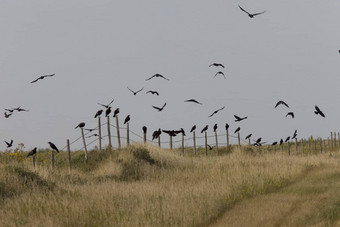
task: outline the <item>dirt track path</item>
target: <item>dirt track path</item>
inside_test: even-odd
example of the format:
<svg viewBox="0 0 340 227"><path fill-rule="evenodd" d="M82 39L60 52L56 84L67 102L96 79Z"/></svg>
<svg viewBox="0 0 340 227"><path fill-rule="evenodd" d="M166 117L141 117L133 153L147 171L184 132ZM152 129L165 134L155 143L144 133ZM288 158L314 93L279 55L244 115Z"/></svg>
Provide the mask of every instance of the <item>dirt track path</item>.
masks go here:
<svg viewBox="0 0 340 227"><path fill-rule="evenodd" d="M259 196L239 202L231 209L227 211L216 220L211 223L211 226L340 226L340 169L322 168L311 171L295 183L274 193Z"/></svg>

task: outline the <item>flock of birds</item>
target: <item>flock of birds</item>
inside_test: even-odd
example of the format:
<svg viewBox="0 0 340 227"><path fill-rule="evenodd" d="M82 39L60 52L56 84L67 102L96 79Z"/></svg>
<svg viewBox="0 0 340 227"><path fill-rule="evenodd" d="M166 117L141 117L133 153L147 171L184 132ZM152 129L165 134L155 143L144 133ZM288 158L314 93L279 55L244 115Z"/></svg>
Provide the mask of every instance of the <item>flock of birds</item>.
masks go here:
<svg viewBox="0 0 340 227"><path fill-rule="evenodd" d="M185 136L185 132L183 128L181 128L178 130L161 130L160 128L152 133L152 140L156 139L160 136L162 132L167 134L171 136L175 136L181 134ZM208 66L213 67L219 70L216 73L213 77L222 76L226 80L225 72L222 71L226 68L223 64L214 62ZM8 118L16 112L26 112L30 110L21 108L21 106L14 108L4 108L5 112L3 117ZM111 113L111 105L114 101L114 99L107 104L97 103L101 106L105 108L105 112L105 116L108 117ZM297 129L292 136L288 136L285 140L281 139L272 143L272 145L281 144L297 137ZM266 11L255 13L250 13L239 5L239 9L243 12L247 14L251 18L253 18L266 12ZM150 77L145 80L146 81L157 78L169 81L171 80L162 75L157 73ZM29 83L33 83L32 84L37 82L46 78L54 77L56 74L42 75ZM326 117L319 107L315 105L314 113L324 118ZM235 122L240 122L248 119L248 116L242 116L234 115ZM183 101L187 103L192 103L200 105L204 104L195 99L191 98ZM144 90L144 87L135 91L127 86L127 89L135 96ZM152 107L159 112L163 111L167 104L166 102L161 106L156 106L152 105ZM254 141L253 145L260 146L267 142L263 142L261 137L252 141ZM276 103L275 108L280 106L285 106L286 108L290 108L288 104L281 100ZM224 106L212 112L208 117L208 118L212 117L216 114L225 109L225 106ZM155 90L149 90L145 93L160 96L159 92ZM48 142L49 146L54 150L59 152L59 150L55 144L51 142ZM104 110L100 109L95 113L94 118L101 116L104 112ZM28 153L27 157L32 156L37 152L37 147L36 147ZM5 141L7 148L11 148L13 145L13 140L10 140L10 142ZM290 111L286 115L287 118L288 116L294 119L295 115L293 111ZM85 123L81 122L74 128L85 128ZM119 107L113 111L113 117L116 117L119 112ZM130 114L124 119L124 125L130 121ZM207 124L201 131L202 134L207 131L209 127ZM196 129L196 125L193 125L190 131L192 134ZM245 137L245 139L250 141L252 134L250 134ZM213 127L213 131L216 132L218 126L216 123ZM147 131L147 127L143 125L142 129L145 134ZM234 132L236 135L241 129L239 126ZM224 129L229 130L229 124L226 124ZM95 133L87 137L97 136L99 134ZM90 132L97 129L84 129ZM209 149L214 149L209 145L208 145Z"/></svg>

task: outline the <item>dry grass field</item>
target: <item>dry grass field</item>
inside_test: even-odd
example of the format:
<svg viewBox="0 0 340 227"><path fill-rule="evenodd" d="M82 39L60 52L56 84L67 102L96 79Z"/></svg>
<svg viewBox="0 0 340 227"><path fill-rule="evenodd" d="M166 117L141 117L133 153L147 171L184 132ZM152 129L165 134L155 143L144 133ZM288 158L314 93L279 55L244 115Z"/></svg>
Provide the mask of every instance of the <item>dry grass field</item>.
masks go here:
<svg viewBox="0 0 340 227"><path fill-rule="evenodd" d="M193 157L189 156L179 156L180 152L161 149L148 145L136 144L118 151L104 152L90 151L88 163L83 162L83 152L79 151L72 152L72 170L69 174L67 166L67 155L64 151L56 155L56 166L54 172L49 169L49 150L40 150L37 154L37 165L34 170L29 159L23 158L25 153L2 153L0 157L0 226L340 226L340 152L304 155L293 155L289 156L285 153L259 153L234 149L231 153L218 156L214 155Z"/></svg>

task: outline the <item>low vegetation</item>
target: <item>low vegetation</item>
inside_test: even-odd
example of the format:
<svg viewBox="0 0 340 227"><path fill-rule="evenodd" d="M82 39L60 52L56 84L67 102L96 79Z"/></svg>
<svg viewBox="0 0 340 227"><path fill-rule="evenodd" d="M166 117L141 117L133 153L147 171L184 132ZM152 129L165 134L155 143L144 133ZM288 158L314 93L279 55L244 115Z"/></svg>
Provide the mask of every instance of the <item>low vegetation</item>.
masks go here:
<svg viewBox="0 0 340 227"><path fill-rule="evenodd" d="M340 152L316 154L287 155L286 153L260 153L245 149L224 150L222 155L211 154L194 157L188 153L193 151L185 150L185 156L180 155L181 151L172 151L151 146L137 144L120 150L98 152L90 150L88 163L84 163L84 154L81 150L72 152L72 172L68 170L67 154L63 151L55 155L55 167L53 172L50 167L50 150L39 150L37 154L36 168L32 167L31 159L25 159L24 152L4 153L0 154L0 226L207 226L211 225L222 226L272 226L279 225L290 226L319 225L340 226Z"/></svg>

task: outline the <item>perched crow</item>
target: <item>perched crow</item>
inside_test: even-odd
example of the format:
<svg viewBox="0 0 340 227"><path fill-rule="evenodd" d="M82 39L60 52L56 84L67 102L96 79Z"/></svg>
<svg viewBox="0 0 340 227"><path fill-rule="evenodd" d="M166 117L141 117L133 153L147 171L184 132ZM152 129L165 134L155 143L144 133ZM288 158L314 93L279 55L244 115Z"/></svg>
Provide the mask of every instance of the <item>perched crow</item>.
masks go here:
<svg viewBox="0 0 340 227"><path fill-rule="evenodd" d="M175 130L163 130L161 131L169 135L170 136L175 137L177 134Z"/></svg>
<svg viewBox="0 0 340 227"><path fill-rule="evenodd" d="M225 128L227 131L229 129L229 125L230 124L226 123Z"/></svg>
<svg viewBox="0 0 340 227"><path fill-rule="evenodd" d="M218 126L217 125L216 123L213 128L213 131L216 132Z"/></svg>
<svg viewBox="0 0 340 227"><path fill-rule="evenodd" d="M127 116L124 121L124 124L128 123L130 120L130 115L127 115Z"/></svg>
<svg viewBox="0 0 340 227"><path fill-rule="evenodd" d="M208 125L206 125L201 131L201 133L205 132L208 128Z"/></svg>
<svg viewBox="0 0 340 227"><path fill-rule="evenodd" d="M238 133L240 131L240 127L238 127L235 131L234 133Z"/></svg>
<svg viewBox="0 0 340 227"><path fill-rule="evenodd" d="M250 134L245 137L246 140L250 138L252 135L253 134Z"/></svg>
<svg viewBox="0 0 340 227"><path fill-rule="evenodd" d="M143 133L147 133L147 127L145 126L142 127Z"/></svg>
<svg viewBox="0 0 340 227"><path fill-rule="evenodd" d="M159 130L153 132L152 136L152 140L157 139L161 134L161 130L159 127Z"/></svg>
<svg viewBox="0 0 340 227"><path fill-rule="evenodd" d="M79 123L75 128L75 129L79 127L79 128L83 128L85 125L85 123L83 122Z"/></svg>
<svg viewBox="0 0 340 227"><path fill-rule="evenodd" d="M58 152L59 152L58 147L57 149L56 145L51 142L48 142L48 143L52 149L57 151Z"/></svg>
<svg viewBox="0 0 340 227"><path fill-rule="evenodd" d="M119 112L119 108L117 108L114 112L113 117L116 117Z"/></svg>
<svg viewBox="0 0 340 227"><path fill-rule="evenodd" d="M277 145L278 142L276 141L272 143L273 146Z"/></svg>
<svg viewBox="0 0 340 227"><path fill-rule="evenodd" d="M111 107L109 106L106 110L105 115L106 117L110 115L109 114L111 113Z"/></svg>
<svg viewBox="0 0 340 227"><path fill-rule="evenodd" d="M282 145L284 141L283 140L282 138L280 141L280 145Z"/></svg>
<svg viewBox="0 0 340 227"><path fill-rule="evenodd" d="M191 128L190 132L192 132L196 129L196 125L195 125Z"/></svg>
<svg viewBox="0 0 340 227"><path fill-rule="evenodd" d="M103 111L104 110L98 110L95 115L94 118L95 118L101 115Z"/></svg>
<svg viewBox="0 0 340 227"><path fill-rule="evenodd" d="M46 75L38 77L37 79L31 82L32 83L34 83L41 79L44 79L46 77L51 77L55 75L56 74L52 74L50 75Z"/></svg>
<svg viewBox="0 0 340 227"><path fill-rule="evenodd" d="M290 136L288 136L285 141L286 142L288 142L290 140Z"/></svg>
<svg viewBox="0 0 340 227"><path fill-rule="evenodd" d="M30 156L31 156L35 155L37 151L37 147L36 147L31 151L29 152L26 158Z"/></svg>
<svg viewBox="0 0 340 227"><path fill-rule="evenodd" d="M297 130L295 130L294 135L293 133L292 139L295 139L297 136Z"/></svg>
<svg viewBox="0 0 340 227"><path fill-rule="evenodd" d="M258 13L252 14L243 9L240 5L239 7L243 12L247 13L250 18L254 18L253 17L264 13L267 11L265 11Z"/></svg>

